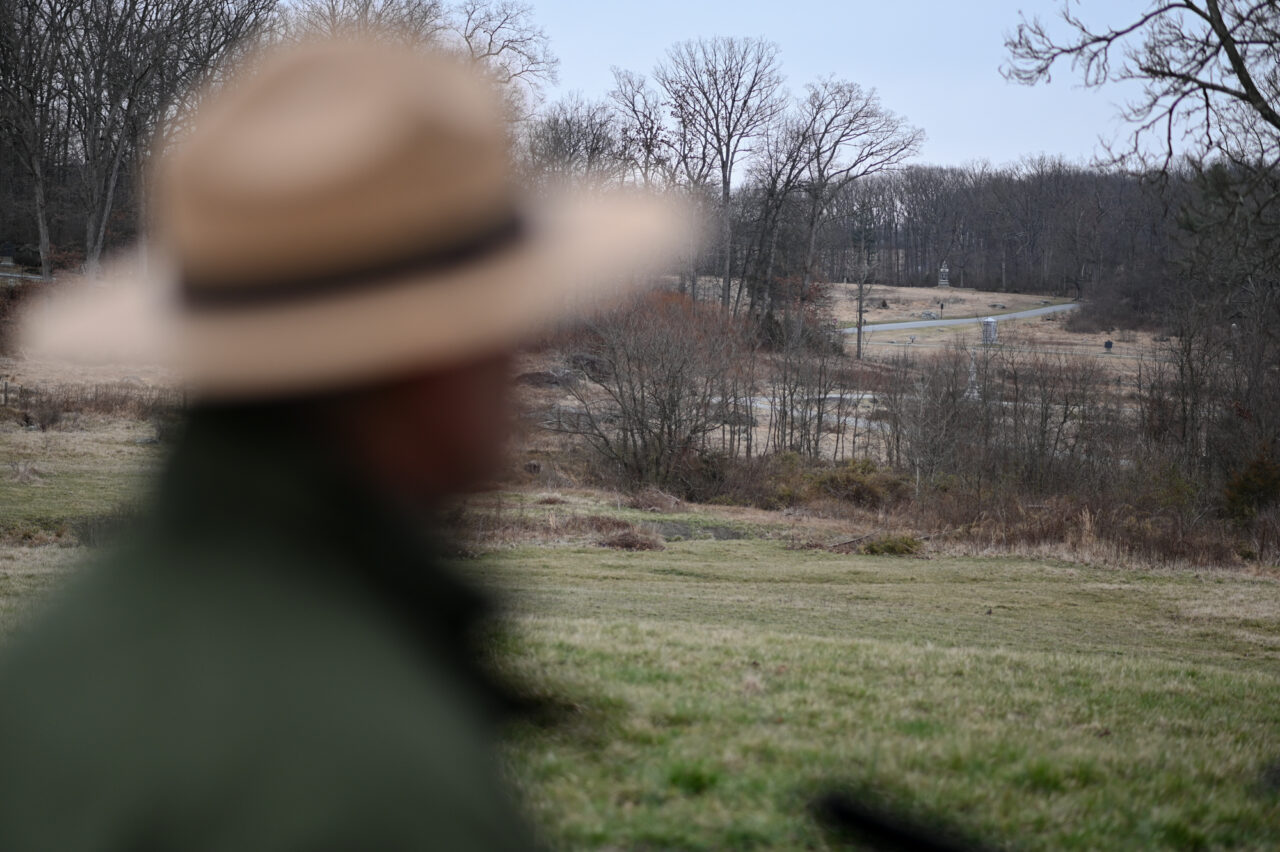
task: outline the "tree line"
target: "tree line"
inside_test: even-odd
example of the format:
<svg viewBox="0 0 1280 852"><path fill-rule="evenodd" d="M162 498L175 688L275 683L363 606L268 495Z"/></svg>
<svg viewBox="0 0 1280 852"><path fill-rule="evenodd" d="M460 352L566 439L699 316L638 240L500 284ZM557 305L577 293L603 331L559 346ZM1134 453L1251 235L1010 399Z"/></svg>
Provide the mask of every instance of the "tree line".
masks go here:
<svg viewBox="0 0 1280 852"><path fill-rule="evenodd" d="M193 98L250 45L262 40L356 31L454 50L487 68L511 98L514 140L530 181L631 185L681 194L704 212L706 238L678 269L680 291L755 318L775 335L797 331L819 284L830 281L933 284L944 261L958 286L1000 290L1033 290L1094 299L1140 277L1158 279L1168 252L1170 215L1135 175L1038 156L1009 166L911 166L924 135L862 84L830 75L788 91L777 46L763 39L705 38L673 44L647 73L615 68L613 89L605 99L589 100L575 94L542 103L542 88L555 77L556 59L529 6L503 0L469 0L453 7L431 0L14 0L0 10L0 241L17 247L21 260L50 276L55 267L95 269L104 250L134 240L145 213L142 166L180 127Z"/></svg>
<svg viewBox="0 0 1280 852"><path fill-rule="evenodd" d="M144 164L183 127L184 118L207 85L216 85L224 68L258 43L349 32L408 41L454 52L482 67L503 88L516 116L534 103L540 86L555 77L556 60L529 7L510 0L468 0L452 6L437 0L8 0L0 5L0 244L11 244L21 262L50 277L57 266L94 272L104 251L134 240L145 217Z"/></svg>
<svg viewBox="0 0 1280 852"><path fill-rule="evenodd" d="M638 186L683 194L702 212L708 237L680 268L678 290L696 300L716 300L728 311L753 317L774 336L798 331L808 305L826 282L931 287L945 262L953 285L999 291L1030 291L1098 301L1130 321L1158 322L1181 237L1178 209L1196 190L1197 174L1188 168L1133 170L1036 155L1008 165L931 166L913 163L924 134L882 103L877 93L851 81L827 76L791 94L782 87L777 47L759 39L706 39L675 44L649 74L614 68L614 87L606 98L592 100L573 93L546 105L521 129L521 149L531 181Z"/></svg>

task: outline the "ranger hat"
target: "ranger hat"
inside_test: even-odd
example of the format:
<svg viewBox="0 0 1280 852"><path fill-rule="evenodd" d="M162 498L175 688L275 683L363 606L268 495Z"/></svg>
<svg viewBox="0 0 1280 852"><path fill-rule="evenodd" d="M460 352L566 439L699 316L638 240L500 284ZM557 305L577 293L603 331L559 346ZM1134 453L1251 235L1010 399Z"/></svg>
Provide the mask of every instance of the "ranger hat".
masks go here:
<svg viewBox="0 0 1280 852"><path fill-rule="evenodd" d="M499 94L477 71L454 58L373 41L327 40L264 53L210 93L152 172L147 247L134 261L67 299L52 302L27 324L28 352L93 360L146 360L173 365L194 394L209 398L271 397L327 390L460 361L513 345L557 319L615 298L689 240L689 221L666 201L600 192L532 197L514 182L509 124Z"/></svg>

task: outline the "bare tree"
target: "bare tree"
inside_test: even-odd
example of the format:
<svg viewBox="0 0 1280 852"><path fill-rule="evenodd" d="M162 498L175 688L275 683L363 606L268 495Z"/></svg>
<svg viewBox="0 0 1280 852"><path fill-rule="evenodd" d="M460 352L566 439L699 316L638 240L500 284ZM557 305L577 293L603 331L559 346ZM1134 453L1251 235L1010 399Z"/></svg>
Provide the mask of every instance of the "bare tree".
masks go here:
<svg viewBox="0 0 1280 852"><path fill-rule="evenodd" d="M883 108L874 90L866 91L855 83L826 77L817 84L810 84L800 106L800 114L806 130L803 189L809 201L805 232L806 244L801 293L805 292L812 280L815 242L819 226L828 214L834 196L856 180L892 169L917 152L924 133L906 124L904 120Z"/></svg>
<svg viewBox="0 0 1280 852"><path fill-rule="evenodd" d="M1229 152L1237 159L1248 159L1274 152L1280 133L1280 56L1280 3L1269 0L1158 0L1129 22L1113 28L1095 28L1072 11L1071 2L1063 1L1060 14L1068 35L1058 38L1041 19L1024 20L1006 40L1011 62L1003 69L1008 78L1030 84L1048 80L1054 65L1063 60L1080 73L1086 86L1099 87L1116 81L1133 80L1142 83L1142 95L1129 102L1123 115L1135 125L1128 153L1141 155L1145 138L1154 136L1163 150L1167 166L1185 144L1195 156Z"/></svg>
<svg viewBox="0 0 1280 852"><path fill-rule="evenodd" d="M545 32L533 22L533 8L525 3L508 0L464 0L450 15L450 27L469 58L484 67L508 92L510 98L520 101L539 97L544 83L555 83L558 60L550 50L550 42Z"/></svg>
<svg viewBox="0 0 1280 852"><path fill-rule="evenodd" d="M775 269L784 210L795 195L804 171L809 127L793 112L779 115L762 140L750 172L758 198L756 205L759 219L752 261L743 271L749 294L749 313L754 316L763 309L763 320L767 328L772 326L775 297L774 288Z"/></svg>
<svg viewBox="0 0 1280 852"><path fill-rule="evenodd" d="M615 85L610 97L618 111L625 150L634 176L644 187L683 191L692 206L704 207L707 186L714 165L711 150L705 137L690 125L673 121L661 95L651 88L643 75L614 68ZM687 252L688 267L681 275L680 292L696 298L699 260L699 250L695 234L691 234Z"/></svg>
<svg viewBox="0 0 1280 852"><path fill-rule="evenodd" d="M877 265L873 248L870 252L860 253L854 281L856 306L856 330L855 359L862 360L864 351L864 331L867 301L871 298L873 289L873 273Z"/></svg>
<svg viewBox="0 0 1280 852"><path fill-rule="evenodd" d="M49 228L47 159L57 137L65 138L67 118L64 103L64 79L60 65L63 48L75 12L83 0L13 0L0 6L0 132L10 141L22 167L32 181L42 276L47 280L52 275Z"/></svg>
<svg viewBox="0 0 1280 852"><path fill-rule="evenodd" d="M527 152L530 166L537 177L558 182L578 181L598 185L620 181L628 160L617 117L606 102L584 100L579 93L573 93L551 105L532 121L527 131Z"/></svg>
<svg viewBox="0 0 1280 852"><path fill-rule="evenodd" d="M86 0L74 10L68 35L62 45L62 66L70 124L82 159L80 187L85 214L85 268L92 273L102 252L122 170L134 169L144 140L153 133L168 107L180 94L199 83L220 61L225 54L267 22L276 0Z"/></svg>
<svg viewBox="0 0 1280 852"><path fill-rule="evenodd" d="M483 67L506 93L514 117L523 118L531 111L530 103L539 100L544 83L555 82L557 62L545 32L534 23L532 6L513 0L466 0L450 7L442 0L291 0L281 14L282 30L287 38L316 34L328 36L352 33L454 51Z"/></svg>
<svg viewBox="0 0 1280 852"><path fill-rule="evenodd" d="M647 83L643 75L613 67L614 86L609 96L619 114L619 127L625 146L628 164L635 179L642 187L649 188L670 184L662 178L668 175L672 159L670 149L671 140L664 119L664 112L659 96Z"/></svg>
<svg viewBox="0 0 1280 852"><path fill-rule="evenodd" d="M677 124L682 130L705 142L720 176L722 259L721 306L727 310L730 306L732 245L732 219L729 214L733 173L751 141L763 133L782 107L778 92L781 82L776 45L761 39L716 37L678 43L669 49L666 60L655 69L655 78L665 93Z"/></svg>
<svg viewBox="0 0 1280 852"><path fill-rule="evenodd" d="M419 44L432 44L438 42L448 26L445 7L441 0L295 0L281 14L283 26L286 36L297 37L313 34L328 36L355 33L367 36L390 37Z"/></svg>
<svg viewBox="0 0 1280 852"><path fill-rule="evenodd" d="M30 0L0 2L0 133L7 153L6 174L22 176L22 194L32 197L43 273L51 276L53 231L60 232L59 242L76 228L83 235L85 267L92 272L105 246L132 231L143 202L140 164L182 130L184 117L209 82L270 24L276 36L352 33L430 44L457 51L487 69L502 85L521 116L543 82L554 79L555 62L545 33L532 23L530 7L505 0L469 0L451 8L440 0ZM14 222L15 212L5 210L4 223Z"/></svg>
<svg viewBox="0 0 1280 852"><path fill-rule="evenodd" d="M843 439L848 420L850 389L847 383L846 359L842 352L830 346L811 346L792 338L774 358L767 387L770 401L769 436L775 452L795 452L814 459L822 457L826 444L832 445L834 457Z"/></svg>
<svg viewBox="0 0 1280 852"><path fill-rule="evenodd" d="M1273 414L1280 389L1272 370L1259 368L1276 357L1274 329L1280 318L1280 214L1280 1L1264 0L1169 0L1151 3L1144 13L1116 28L1094 28L1064 4L1061 15L1069 34L1059 39L1039 20L1025 21L1006 42L1011 58L1006 75L1029 84L1045 79L1059 59L1069 61L1091 87L1119 80L1139 80L1143 94L1128 103L1123 116L1133 124L1131 144L1120 153L1144 163L1144 142L1154 138L1160 147L1166 200L1177 215L1180 233L1178 282L1168 319L1178 338L1171 354L1178 373L1169 388L1179 404L1179 436L1184 470L1212 467L1241 470L1250 457L1269 456L1280 443L1280 423ZM1181 152L1184 171L1173 167Z"/></svg>
<svg viewBox="0 0 1280 852"><path fill-rule="evenodd" d="M677 487L700 455L712 449L710 437L730 425L738 434L751 428L751 348L728 316L713 308L670 293L654 295L637 304L622 308L591 322L587 345L577 358L584 364L584 380L567 388L578 404L571 411L559 410L553 428L582 435L601 457L629 484L649 483Z"/></svg>
<svg viewBox="0 0 1280 852"><path fill-rule="evenodd" d="M122 180L134 173L149 136L180 94L197 83L232 49L268 19L277 0L22 0L7 6L0 20L0 121L32 178L44 276L51 274L47 212L47 160L59 148L75 175L84 223L85 266L92 271L102 251Z"/></svg>

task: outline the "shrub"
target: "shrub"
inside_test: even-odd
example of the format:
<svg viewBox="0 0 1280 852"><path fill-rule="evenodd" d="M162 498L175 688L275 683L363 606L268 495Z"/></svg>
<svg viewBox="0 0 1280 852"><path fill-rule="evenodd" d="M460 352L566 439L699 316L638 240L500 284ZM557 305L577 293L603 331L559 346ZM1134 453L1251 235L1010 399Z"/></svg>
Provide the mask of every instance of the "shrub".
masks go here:
<svg viewBox="0 0 1280 852"><path fill-rule="evenodd" d="M907 556L917 554L923 546L922 542L913 536L905 535L886 536L868 541L862 545L861 552L865 555Z"/></svg>
<svg viewBox="0 0 1280 852"><path fill-rule="evenodd" d="M645 484L690 491L714 477L719 463L714 453L707 452L707 436L714 432L737 435L749 428L739 409L749 397L752 349L742 325L713 306L699 304L671 293L658 293L641 302L607 314L589 323L590 334L580 341L582 349L570 357L570 365L579 369L585 381L565 387L577 405L558 412L553 429L580 435L615 472L618 482L629 487Z"/></svg>
<svg viewBox="0 0 1280 852"><path fill-rule="evenodd" d="M43 482L43 478L47 475L45 470L31 460L10 461L12 480L21 484L39 484Z"/></svg>
<svg viewBox="0 0 1280 852"><path fill-rule="evenodd" d="M717 502L728 505L744 505L769 510L787 509L804 503L809 493L811 474L804 460L798 453L786 452L774 455L732 460L726 467L720 482L721 489L716 498Z"/></svg>
<svg viewBox="0 0 1280 852"><path fill-rule="evenodd" d="M894 472L878 469L874 462L866 459L851 461L843 466L831 471L819 474L813 480L813 489L823 495L856 505L874 509L899 503L906 499L910 492L910 485Z"/></svg>
<svg viewBox="0 0 1280 852"><path fill-rule="evenodd" d="M1223 491L1224 505L1227 516L1239 523L1246 523L1253 520L1261 509L1280 500L1280 465L1275 462L1266 450L1257 455L1242 469L1230 478Z"/></svg>
<svg viewBox="0 0 1280 852"><path fill-rule="evenodd" d="M39 271L41 264L41 259L38 247L31 244L24 244L17 247L13 253L13 260L17 266L28 270L33 269Z"/></svg>
<svg viewBox="0 0 1280 852"><path fill-rule="evenodd" d="M53 397L41 396L36 398L24 413L25 417L29 424L37 427L40 431L44 432L57 425L62 421L64 413L59 400Z"/></svg>
<svg viewBox="0 0 1280 852"><path fill-rule="evenodd" d="M658 536L633 529L629 529L604 538L599 542L600 546L616 549L632 551L655 551L664 550L665 546Z"/></svg>

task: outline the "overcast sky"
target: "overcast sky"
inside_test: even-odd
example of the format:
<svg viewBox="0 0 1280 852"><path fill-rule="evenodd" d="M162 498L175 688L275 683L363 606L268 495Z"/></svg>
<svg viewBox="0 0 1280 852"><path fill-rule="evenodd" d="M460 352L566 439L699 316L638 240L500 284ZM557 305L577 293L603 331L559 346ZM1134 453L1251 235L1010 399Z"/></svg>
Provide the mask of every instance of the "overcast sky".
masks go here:
<svg viewBox="0 0 1280 852"><path fill-rule="evenodd" d="M998 165L1040 152L1085 161L1097 151L1098 136L1112 138L1123 126L1114 118L1125 89L1084 90L1066 65L1056 73L1052 84L1027 87L1005 82L998 69L1005 60L1004 35L1017 27L1019 10L1048 17L1061 5L1056 0L693 0L532 0L535 20L544 28L560 61L560 86L548 93L551 98L574 89L589 97L605 97L612 83L611 65L648 74L672 43L701 36L761 36L778 43L787 87L795 93L820 75L831 74L877 89L884 105L926 131L927 138L917 162L956 165L982 159ZM1149 5L1145 0L1084 0L1078 7L1087 20L1116 23Z"/></svg>

